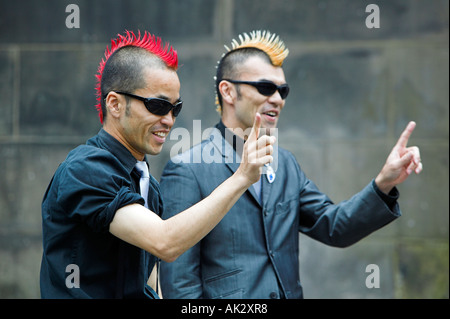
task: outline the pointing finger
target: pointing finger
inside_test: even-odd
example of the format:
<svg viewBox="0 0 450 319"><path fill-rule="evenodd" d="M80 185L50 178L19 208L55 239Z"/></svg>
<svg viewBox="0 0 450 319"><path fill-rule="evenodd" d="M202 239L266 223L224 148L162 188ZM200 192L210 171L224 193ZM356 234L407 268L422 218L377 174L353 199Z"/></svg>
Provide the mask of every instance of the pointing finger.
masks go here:
<svg viewBox="0 0 450 319"><path fill-rule="evenodd" d="M257 140L259 136L259 134L261 123L261 117L260 113L256 113L252 129L249 136L248 135L248 140L254 139L252 140Z"/></svg>
<svg viewBox="0 0 450 319"><path fill-rule="evenodd" d="M396 145L400 147L406 147L406 146L411 135L416 125L417 124L413 121L410 121L407 126L401 135Z"/></svg>

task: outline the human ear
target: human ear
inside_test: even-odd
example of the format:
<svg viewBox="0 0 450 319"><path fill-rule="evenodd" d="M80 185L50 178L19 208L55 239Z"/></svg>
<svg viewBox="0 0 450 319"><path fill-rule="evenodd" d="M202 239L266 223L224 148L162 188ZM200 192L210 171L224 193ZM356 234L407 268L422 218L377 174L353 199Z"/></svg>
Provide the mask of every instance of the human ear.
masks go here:
<svg viewBox="0 0 450 319"><path fill-rule="evenodd" d="M222 101L226 102L228 104L233 104L234 100L236 96L236 92L234 87L230 82L226 81L221 81L219 85L219 93L220 91L222 97Z"/></svg>
<svg viewBox="0 0 450 319"><path fill-rule="evenodd" d="M111 91L107 96L105 99L105 104L109 114L113 117L116 118L120 117L122 106L126 102L124 98L125 97L120 96L116 93Z"/></svg>

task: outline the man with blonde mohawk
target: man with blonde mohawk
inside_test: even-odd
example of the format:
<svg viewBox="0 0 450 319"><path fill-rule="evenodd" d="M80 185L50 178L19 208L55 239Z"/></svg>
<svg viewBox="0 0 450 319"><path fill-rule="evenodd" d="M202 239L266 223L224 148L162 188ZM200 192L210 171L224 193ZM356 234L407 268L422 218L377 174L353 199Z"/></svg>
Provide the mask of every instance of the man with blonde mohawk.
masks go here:
<svg viewBox="0 0 450 319"><path fill-rule="evenodd" d="M406 146L416 123L410 122L394 147L380 173L357 194L347 201L335 204L308 179L291 153L279 147L274 150L274 162L264 167L264 174L233 206L225 218L201 241L178 258L174 263L161 265L161 280L163 293L166 298L228 298L233 299L304 298L299 274L299 231L330 246L344 247L351 245L399 217L401 213L397 201L399 195L396 185L401 184L412 172L419 173L422 169L419 148ZM208 195L224 179L230 176L237 168L246 136L245 132L251 127L256 113L261 114L261 126L269 135L276 131L277 123L289 92L282 65L289 52L279 37L266 31L255 31L239 36L239 41L233 40L231 46L219 61L215 78L217 108L222 118L209 138L185 153L175 157L166 165L161 180L161 187L167 210L162 218L168 218ZM195 153L202 154L202 163L189 163ZM217 155L209 157L210 152L203 152L204 148L220 154L221 161L217 161Z"/></svg>

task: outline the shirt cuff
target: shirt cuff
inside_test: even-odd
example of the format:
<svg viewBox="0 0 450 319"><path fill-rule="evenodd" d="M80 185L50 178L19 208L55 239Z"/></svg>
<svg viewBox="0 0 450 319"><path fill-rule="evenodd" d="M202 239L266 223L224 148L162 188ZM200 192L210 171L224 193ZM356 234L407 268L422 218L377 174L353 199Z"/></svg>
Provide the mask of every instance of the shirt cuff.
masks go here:
<svg viewBox="0 0 450 319"><path fill-rule="evenodd" d="M94 216L91 220L91 227L97 232L108 232L110 224L112 221L118 209L130 204L137 203L144 205L144 200L141 195L132 191L129 187L123 186L117 193L110 203L107 204L102 211Z"/></svg>
<svg viewBox="0 0 450 319"><path fill-rule="evenodd" d="M397 188L395 187L388 193L390 194L386 194L380 190L376 184L374 178L372 182L373 187L378 195L386 204L392 211L399 197L399 192Z"/></svg>

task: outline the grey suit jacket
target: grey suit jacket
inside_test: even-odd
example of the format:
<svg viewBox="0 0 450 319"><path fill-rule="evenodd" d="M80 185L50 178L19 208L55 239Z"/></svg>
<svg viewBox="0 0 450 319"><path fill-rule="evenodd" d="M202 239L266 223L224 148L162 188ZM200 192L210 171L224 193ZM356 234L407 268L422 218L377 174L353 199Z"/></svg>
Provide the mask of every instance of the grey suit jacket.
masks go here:
<svg viewBox="0 0 450 319"><path fill-rule="evenodd" d="M373 181L349 200L336 205L306 177L292 154L280 147L276 151L276 178L271 184L264 174L261 180L261 201L254 188L250 187L215 228L202 240L172 263L161 263L161 283L164 298L231 298L235 299L302 298L303 294L299 275L299 231L327 245L344 247L354 243L400 216L400 212L397 202L392 212L374 189ZM186 152L171 159L164 169L160 183L165 205L163 218L168 218L186 209L206 197L218 186L239 168L239 158L232 147L222 136L218 129L214 129L209 138Z"/></svg>

